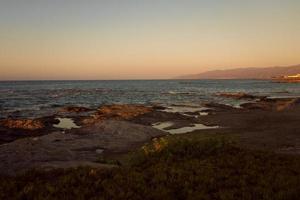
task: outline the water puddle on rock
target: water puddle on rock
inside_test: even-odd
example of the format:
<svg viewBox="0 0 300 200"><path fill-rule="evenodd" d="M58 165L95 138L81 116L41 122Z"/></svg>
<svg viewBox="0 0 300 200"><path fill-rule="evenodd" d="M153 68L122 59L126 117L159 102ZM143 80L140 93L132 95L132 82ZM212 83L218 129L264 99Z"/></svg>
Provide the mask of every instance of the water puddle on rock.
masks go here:
<svg viewBox="0 0 300 200"><path fill-rule="evenodd" d="M202 116L206 116L210 113L206 112L200 112L198 113Z"/></svg>
<svg viewBox="0 0 300 200"><path fill-rule="evenodd" d="M171 122L158 122L160 123L156 123L152 125L152 127L157 129L165 131L164 129L169 127L175 124Z"/></svg>
<svg viewBox="0 0 300 200"><path fill-rule="evenodd" d="M185 113L182 113L182 115L190 117L199 118L199 116L206 116L210 113L206 112L199 112L198 115L194 115Z"/></svg>
<svg viewBox="0 0 300 200"><path fill-rule="evenodd" d="M167 132L171 134L182 134L192 132L196 130L216 129L221 127L218 126L208 126L201 124L195 124L192 126L179 128L177 129L169 129L167 130L165 129L175 124L171 122L159 122L161 123L156 123L151 126L153 127L160 130Z"/></svg>
<svg viewBox="0 0 300 200"><path fill-rule="evenodd" d="M199 118L197 117L201 116L205 116L209 114L207 111L212 109L205 107L196 107L190 106L192 107L186 106L172 106L168 107L161 111L165 112L174 113L179 113L186 116L191 117Z"/></svg>
<svg viewBox="0 0 300 200"><path fill-rule="evenodd" d="M201 112L206 110L210 108L202 107L196 107L180 106L171 106L169 107L168 107L161 111L175 113L184 113L197 112Z"/></svg>
<svg viewBox="0 0 300 200"><path fill-rule="evenodd" d="M55 118L59 120L59 123L52 126L56 127L54 128L69 129L76 128L80 128L80 126L76 125L72 119L68 118Z"/></svg>

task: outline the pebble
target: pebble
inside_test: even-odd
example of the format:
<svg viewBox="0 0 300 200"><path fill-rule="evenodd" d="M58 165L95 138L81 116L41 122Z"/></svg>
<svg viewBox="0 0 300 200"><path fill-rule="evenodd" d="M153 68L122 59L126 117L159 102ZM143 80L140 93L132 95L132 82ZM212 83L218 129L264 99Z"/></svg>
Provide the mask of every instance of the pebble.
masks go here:
<svg viewBox="0 0 300 200"><path fill-rule="evenodd" d="M96 149L96 153L98 154L102 154L104 150L102 149Z"/></svg>

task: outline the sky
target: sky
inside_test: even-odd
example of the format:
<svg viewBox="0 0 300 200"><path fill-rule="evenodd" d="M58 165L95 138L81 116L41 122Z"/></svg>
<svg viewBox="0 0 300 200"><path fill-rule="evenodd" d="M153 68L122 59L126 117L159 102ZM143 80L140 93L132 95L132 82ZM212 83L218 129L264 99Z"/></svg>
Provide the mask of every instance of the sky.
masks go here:
<svg viewBox="0 0 300 200"><path fill-rule="evenodd" d="M294 0L155 0L6 0L0 0L0 80L26 80L99 79L159 79L170 78L182 75L198 73L210 70L243 67L261 67L300 64L300 0Z"/></svg>

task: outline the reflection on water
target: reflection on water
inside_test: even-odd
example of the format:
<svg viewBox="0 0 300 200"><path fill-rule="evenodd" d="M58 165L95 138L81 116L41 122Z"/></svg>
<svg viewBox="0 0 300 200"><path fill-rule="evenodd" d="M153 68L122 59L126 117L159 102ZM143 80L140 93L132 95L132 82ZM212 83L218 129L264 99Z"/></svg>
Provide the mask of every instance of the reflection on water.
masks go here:
<svg viewBox="0 0 300 200"><path fill-rule="evenodd" d="M171 106L161 111L175 113L179 112L177 113L188 113L199 112L204 111L210 108L202 107L197 107L181 106Z"/></svg>
<svg viewBox="0 0 300 200"><path fill-rule="evenodd" d="M171 134L179 134L188 133L197 130L213 129L220 128L219 126L208 126L201 124L195 124L192 126L179 128L177 129L172 129L166 130L166 128L170 127L175 124L171 122L159 122L161 123L156 123L152 125L154 128L167 132Z"/></svg>
<svg viewBox="0 0 300 200"><path fill-rule="evenodd" d="M202 116L204 116L208 115L208 112L200 112L198 113Z"/></svg>
<svg viewBox="0 0 300 200"><path fill-rule="evenodd" d="M101 105L108 104L135 104L160 105L166 107L170 106L174 107L165 111L177 112L189 114L195 112L206 112L200 108L204 103L212 102L237 106L245 101L216 96L215 94L225 92L230 93L243 92L248 94L273 97L300 96L300 88L298 84L275 83L269 81L257 80L183 80L134 80L130 81L16 81L8 81L0 83L0 118L14 117L27 118L35 118L54 115L61 107L70 106L80 106L92 108L97 108ZM181 106L186 108L179 108Z"/></svg>
<svg viewBox="0 0 300 200"><path fill-rule="evenodd" d="M80 128L80 126L77 126L72 119L68 118L57 118L59 121L59 123L55 125L52 125L57 128L68 129L76 128Z"/></svg>
<svg viewBox="0 0 300 200"><path fill-rule="evenodd" d="M173 125L175 124L172 122L158 122L160 123L156 123L151 126L157 129L165 131L164 129L172 126Z"/></svg>

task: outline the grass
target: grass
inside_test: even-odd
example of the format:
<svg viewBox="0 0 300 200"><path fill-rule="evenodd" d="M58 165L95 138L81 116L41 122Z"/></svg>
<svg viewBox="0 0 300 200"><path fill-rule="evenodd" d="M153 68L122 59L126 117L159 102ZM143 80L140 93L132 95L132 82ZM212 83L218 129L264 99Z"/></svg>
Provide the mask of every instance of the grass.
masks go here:
<svg viewBox="0 0 300 200"><path fill-rule="evenodd" d="M295 156L280 155L269 152L258 151L243 149L226 137L218 137L190 135L190 136L175 136L157 139L126 158L126 162L120 167L109 169L94 169L85 167L74 169L59 169L46 172L38 171L32 171L17 177L0 177L0 199L7 199L123 199L154 199L173 199L254 199L297 199L300 195L300 158Z"/></svg>

